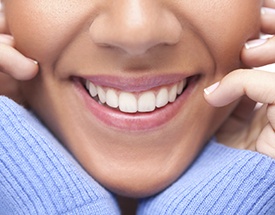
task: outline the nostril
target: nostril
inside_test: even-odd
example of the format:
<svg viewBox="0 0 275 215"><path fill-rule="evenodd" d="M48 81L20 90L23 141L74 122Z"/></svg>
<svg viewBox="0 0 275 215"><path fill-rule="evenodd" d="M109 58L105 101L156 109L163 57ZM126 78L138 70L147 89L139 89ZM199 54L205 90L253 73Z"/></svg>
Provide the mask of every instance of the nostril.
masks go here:
<svg viewBox="0 0 275 215"><path fill-rule="evenodd" d="M171 12L162 10L153 12L151 14L143 12L141 16L129 17L129 10L127 13L118 15L106 14L97 16L90 27L90 35L94 43L99 46L107 48L114 48L114 50L119 49L130 55L140 55L144 54L154 47L176 45L179 41L181 36L182 28L179 20Z"/></svg>

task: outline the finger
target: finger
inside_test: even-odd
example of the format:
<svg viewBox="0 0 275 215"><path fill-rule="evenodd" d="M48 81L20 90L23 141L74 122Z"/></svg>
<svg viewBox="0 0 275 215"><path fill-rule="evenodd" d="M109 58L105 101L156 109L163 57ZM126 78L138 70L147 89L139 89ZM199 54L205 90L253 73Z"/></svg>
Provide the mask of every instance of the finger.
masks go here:
<svg viewBox="0 0 275 215"><path fill-rule="evenodd" d="M241 59L244 64L250 67L258 67L270 64L275 63L275 37L273 36L272 38L266 39L259 39L250 41L246 43L241 53Z"/></svg>
<svg viewBox="0 0 275 215"><path fill-rule="evenodd" d="M0 44L5 44L13 47L14 45L14 40L12 36L10 35L4 34L0 34Z"/></svg>
<svg viewBox="0 0 275 215"><path fill-rule="evenodd" d="M255 70L245 69L240 69L232 72L223 78L221 82L216 83L213 85L205 89L205 98L209 104L214 106L219 107L227 105L232 102L245 95L253 101L268 104L275 104L275 74L273 73Z"/></svg>
<svg viewBox="0 0 275 215"><path fill-rule="evenodd" d="M234 137L236 133L242 132L247 124L249 122L250 122L254 114L255 104L256 103L248 98L249 97L244 96L241 100L237 105L237 106L227 119L224 124L220 127L218 131L215 135L219 141L223 143L224 144L234 146L231 144L236 142Z"/></svg>
<svg viewBox="0 0 275 215"><path fill-rule="evenodd" d="M243 96L242 98L235 109L234 110L231 115L232 118L236 119L239 123L245 122L251 118L256 105L256 102L252 100L246 96Z"/></svg>
<svg viewBox="0 0 275 215"><path fill-rule="evenodd" d="M3 12L0 6L0 33L8 33L8 29L6 23L5 17Z"/></svg>
<svg viewBox="0 0 275 215"><path fill-rule="evenodd" d="M272 124L268 124L263 130L258 138L256 142L256 150L261 153L271 157L274 158L275 158L275 141L274 143L275 135L274 128L270 125Z"/></svg>
<svg viewBox="0 0 275 215"><path fill-rule="evenodd" d="M263 6L268 7L275 8L275 1L273 0L265 0Z"/></svg>
<svg viewBox="0 0 275 215"><path fill-rule="evenodd" d="M28 80L32 78L36 75L38 71L38 67L37 63L33 60L27 58L19 52L8 45L4 44L0 44L0 71L5 73L8 74L14 78L18 80Z"/></svg>
<svg viewBox="0 0 275 215"><path fill-rule="evenodd" d="M261 17L261 28L262 32L266 33L267 34L275 34L275 9L270 7L263 7L261 11L262 16Z"/></svg>

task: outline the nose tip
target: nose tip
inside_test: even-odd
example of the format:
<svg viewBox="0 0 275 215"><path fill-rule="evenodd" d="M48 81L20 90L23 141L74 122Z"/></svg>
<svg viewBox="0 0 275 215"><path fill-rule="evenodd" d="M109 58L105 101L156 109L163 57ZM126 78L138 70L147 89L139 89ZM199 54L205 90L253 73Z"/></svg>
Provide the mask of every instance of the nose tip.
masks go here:
<svg viewBox="0 0 275 215"><path fill-rule="evenodd" d="M148 7L139 5L132 5L132 7L126 7L118 8L115 12L98 15L90 27L90 32L93 42L100 46L106 46L122 50L130 55L140 55L144 54L149 50L157 46L175 45L180 39L181 31L181 25L178 19L171 12L161 9L155 9L148 10Z"/></svg>

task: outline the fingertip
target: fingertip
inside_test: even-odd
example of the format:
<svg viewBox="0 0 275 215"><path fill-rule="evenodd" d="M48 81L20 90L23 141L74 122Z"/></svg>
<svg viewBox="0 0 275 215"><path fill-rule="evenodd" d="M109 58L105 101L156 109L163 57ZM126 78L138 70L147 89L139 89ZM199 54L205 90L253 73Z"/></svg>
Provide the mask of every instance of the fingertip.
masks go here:
<svg viewBox="0 0 275 215"><path fill-rule="evenodd" d="M275 9L270 7L262 7L261 12L261 30L265 33L270 34L274 34L275 32L275 25L274 21L275 13Z"/></svg>
<svg viewBox="0 0 275 215"><path fill-rule="evenodd" d="M256 48L262 45L267 42L267 39L263 38L264 39L258 39L249 41L245 43L245 48L248 50L254 48Z"/></svg>
<svg viewBox="0 0 275 215"><path fill-rule="evenodd" d="M220 103L216 101L217 99L215 95L217 93L213 93L216 91L220 84L220 82L217 82L204 89L204 97L207 103L212 106L214 107L218 107L219 105L216 103Z"/></svg>
<svg viewBox="0 0 275 215"><path fill-rule="evenodd" d="M242 72L241 70L236 70L229 73L229 74L222 78L222 80L215 83L208 87L204 89L204 96L207 102L211 105L215 107L222 107L228 105L239 98L242 94L243 91L241 90L240 79L239 81L240 76L238 74ZM239 88L240 85L240 90Z"/></svg>
<svg viewBox="0 0 275 215"><path fill-rule="evenodd" d="M0 43L2 44L11 45L9 46L14 46L14 39L11 35L5 34L0 34Z"/></svg>
<svg viewBox="0 0 275 215"><path fill-rule="evenodd" d="M261 10L261 15L275 15L275 9L268 7L262 7Z"/></svg>
<svg viewBox="0 0 275 215"><path fill-rule="evenodd" d="M204 94L207 96L214 92L216 90L220 84L220 82L217 82L208 87L204 89Z"/></svg>
<svg viewBox="0 0 275 215"><path fill-rule="evenodd" d="M39 70L39 66L36 60L31 59L25 56L12 47L8 45L0 43L0 71L9 75L15 79L18 80L28 80L32 78L36 75Z"/></svg>
<svg viewBox="0 0 275 215"><path fill-rule="evenodd" d="M32 79L33 78L36 76L39 70L39 63L35 60L28 58L26 59L28 59L25 64L20 66L22 66L22 70L13 74L11 74L15 79L23 81Z"/></svg>
<svg viewBox="0 0 275 215"><path fill-rule="evenodd" d="M258 67L269 64L274 63L274 51L275 39L272 37L264 37L266 38L257 39L246 42L243 49L242 48L241 57L242 63L248 67L252 68L253 67Z"/></svg>
<svg viewBox="0 0 275 215"><path fill-rule="evenodd" d="M29 60L31 64L30 65L30 69L27 74L26 73L24 79L27 80L31 79L36 76L39 70L39 65L38 61L28 58L28 60Z"/></svg>

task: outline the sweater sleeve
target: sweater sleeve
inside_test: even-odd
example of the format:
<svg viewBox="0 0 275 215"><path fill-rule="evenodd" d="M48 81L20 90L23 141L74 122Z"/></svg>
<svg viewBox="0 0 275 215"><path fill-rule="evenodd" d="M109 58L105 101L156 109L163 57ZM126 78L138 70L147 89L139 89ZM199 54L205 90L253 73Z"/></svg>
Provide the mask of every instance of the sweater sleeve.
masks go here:
<svg viewBox="0 0 275 215"><path fill-rule="evenodd" d="M218 214L216 215L225 214L231 215L236 214L245 215L275 215L275 160L259 153L245 150L241 150L230 148L215 142L211 141L206 147L198 158L184 174L172 185L158 195L142 200L137 213L141 215L188 214Z"/></svg>
<svg viewBox="0 0 275 215"><path fill-rule="evenodd" d="M119 210L116 202L114 196L97 183L94 179L90 177L42 124L36 119L34 115L12 101L4 97L0 97L0 200L0 215L11 214L82 214L107 214L105 215L119 214Z"/></svg>

